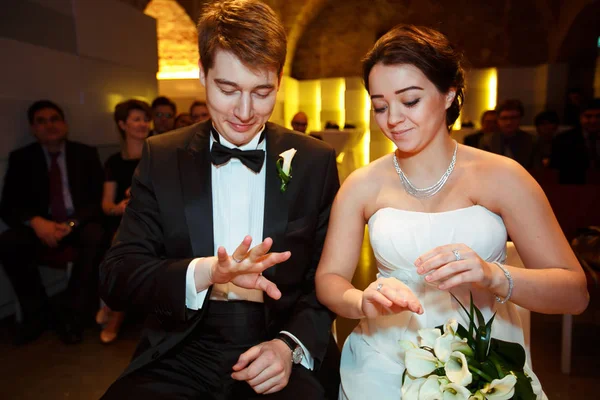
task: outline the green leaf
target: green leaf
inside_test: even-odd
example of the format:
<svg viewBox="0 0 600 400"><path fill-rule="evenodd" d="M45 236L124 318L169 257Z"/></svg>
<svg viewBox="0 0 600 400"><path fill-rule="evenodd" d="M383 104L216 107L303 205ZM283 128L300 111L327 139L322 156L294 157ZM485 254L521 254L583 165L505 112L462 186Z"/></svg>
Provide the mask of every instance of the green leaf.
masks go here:
<svg viewBox="0 0 600 400"><path fill-rule="evenodd" d="M457 332L458 336L462 338L466 338L468 344L474 352L474 348L475 342L471 333L470 335L465 328L459 323L457 328Z"/></svg>
<svg viewBox="0 0 600 400"><path fill-rule="evenodd" d="M503 341L495 338L491 340L490 347L490 353L494 353L493 355L499 358L501 363L506 369L514 371L522 371L525 363L526 357L524 348L518 343Z"/></svg>
<svg viewBox="0 0 600 400"><path fill-rule="evenodd" d="M459 325L458 331L462 339L466 337L470 346L475 350L475 340L473 339L474 323L474 318L473 309L474 305L472 296L471 292L470 301L470 312L468 311L456 296L452 293L450 293L453 298L457 302L467 315L469 318L469 329L467 333L463 328L464 334L461 330L462 325Z"/></svg>
<svg viewBox="0 0 600 400"><path fill-rule="evenodd" d="M481 362L485 360L487 356L490 340L491 338L487 336L485 326L477 327L476 333L475 346L475 356L477 360Z"/></svg>
<svg viewBox="0 0 600 400"><path fill-rule="evenodd" d="M522 372L513 372L516 377L517 377L517 381L515 385L515 391L513 396L513 400L536 400L536 396L533 391L530 379Z"/></svg>
<svg viewBox="0 0 600 400"><path fill-rule="evenodd" d="M480 310L475 306L473 306L474 309L477 317L478 323L477 327L480 329L486 326L485 320ZM473 305L472 298L472 294L471 296L471 301Z"/></svg>
<svg viewBox="0 0 600 400"><path fill-rule="evenodd" d="M474 332L475 328L474 315L474 309L475 307L473 299L472 292L470 292L470 308L469 317L470 321L469 326L469 336L473 337Z"/></svg>
<svg viewBox="0 0 600 400"><path fill-rule="evenodd" d="M480 364L480 369L494 379L501 379L504 375L500 376L499 372L494 364L491 360L486 360L481 363Z"/></svg>

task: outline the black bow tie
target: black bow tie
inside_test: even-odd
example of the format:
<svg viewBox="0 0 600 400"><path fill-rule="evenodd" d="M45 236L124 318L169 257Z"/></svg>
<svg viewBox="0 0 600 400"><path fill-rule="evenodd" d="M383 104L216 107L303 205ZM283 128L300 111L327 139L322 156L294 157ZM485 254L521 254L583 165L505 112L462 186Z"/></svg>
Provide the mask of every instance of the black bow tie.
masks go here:
<svg viewBox="0 0 600 400"><path fill-rule="evenodd" d="M264 162L265 152L264 150L241 150L238 148L229 148L219 143L218 135L213 132L213 136L216 140L211 149L211 157L212 163L218 166L227 163L232 157L237 158L247 167L257 173L260 171Z"/></svg>

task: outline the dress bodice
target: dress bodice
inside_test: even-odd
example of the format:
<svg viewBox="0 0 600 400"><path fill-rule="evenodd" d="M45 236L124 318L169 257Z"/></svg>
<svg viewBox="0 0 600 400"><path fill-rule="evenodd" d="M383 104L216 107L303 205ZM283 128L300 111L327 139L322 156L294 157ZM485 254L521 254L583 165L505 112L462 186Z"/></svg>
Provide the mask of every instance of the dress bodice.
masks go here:
<svg viewBox="0 0 600 400"><path fill-rule="evenodd" d="M485 261L504 261L507 233L501 217L482 206L475 205L470 207L450 211L435 213L416 212L392 208L382 208L372 215L368 222L371 245L375 255L380 276L397 278L417 292L423 292L429 286L421 275L417 274L414 262L421 255L438 246L463 243L470 247Z"/></svg>

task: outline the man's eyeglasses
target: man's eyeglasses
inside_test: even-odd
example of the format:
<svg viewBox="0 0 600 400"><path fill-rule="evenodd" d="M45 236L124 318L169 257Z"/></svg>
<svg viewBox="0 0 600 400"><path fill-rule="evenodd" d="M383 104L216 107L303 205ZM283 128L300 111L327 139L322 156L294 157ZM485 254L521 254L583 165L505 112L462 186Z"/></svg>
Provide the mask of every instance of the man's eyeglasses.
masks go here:
<svg viewBox="0 0 600 400"><path fill-rule="evenodd" d="M165 117L166 118L172 118L174 114L166 112L167 113L160 112L156 112L154 115L159 118Z"/></svg>

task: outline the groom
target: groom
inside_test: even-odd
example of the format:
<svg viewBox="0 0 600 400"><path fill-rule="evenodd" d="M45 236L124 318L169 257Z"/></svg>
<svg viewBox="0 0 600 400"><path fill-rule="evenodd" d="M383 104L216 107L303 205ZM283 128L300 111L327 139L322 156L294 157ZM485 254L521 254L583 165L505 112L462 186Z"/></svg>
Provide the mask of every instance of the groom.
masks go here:
<svg viewBox="0 0 600 400"><path fill-rule="evenodd" d="M324 143L267 122L273 112L286 56L285 30L272 10L259 0L229 0L208 4L199 21L200 76L212 120L148 139L133 181L130 200L117 236L101 268L101 288L104 299L112 309L139 308L148 313L147 326L131 364L103 397L107 399L135 398L270 399L324 399L324 391L316 376L329 344L332 315L316 300L314 278L324 241L331 205L339 186L334 150Z"/></svg>

